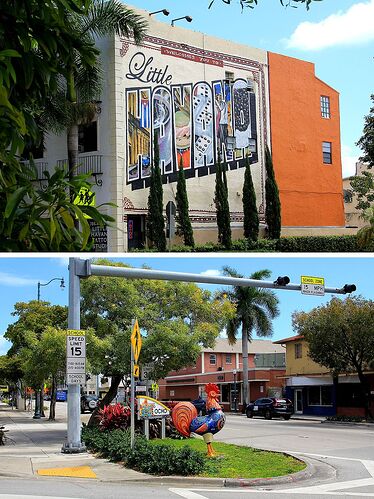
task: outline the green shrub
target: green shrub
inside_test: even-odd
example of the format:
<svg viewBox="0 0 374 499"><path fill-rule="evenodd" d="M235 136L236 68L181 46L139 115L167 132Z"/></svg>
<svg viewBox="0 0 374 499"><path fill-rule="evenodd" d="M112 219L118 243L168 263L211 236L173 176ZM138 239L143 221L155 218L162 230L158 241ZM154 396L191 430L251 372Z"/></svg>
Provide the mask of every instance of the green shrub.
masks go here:
<svg viewBox="0 0 374 499"><path fill-rule="evenodd" d="M355 235L348 235L346 236L313 236L291 237L282 237L279 241L279 251L284 252L355 252L359 251Z"/></svg>
<svg viewBox="0 0 374 499"><path fill-rule="evenodd" d="M202 453L187 446L180 448L176 448L158 441L154 444L146 440L144 436L136 436L135 440L134 449L131 450L131 441L130 430L122 430L118 429L110 431L101 431L97 428L89 428L84 426L82 430L82 438L88 449L110 459L115 462L122 461L125 466L138 470L145 473L161 475L181 475L185 476L199 474L204 470L205 464L205 458Z"/></svg>
<svg viewBox="0 0 374 499"><path fill-rule="evenodd" d="M373 422L373 420L367 420L363 417L359 416L352 416L342 415L338 415L336 416L330 416L325 419L328 421L347 422L364 422L362 421L369 422Z"/></svg>

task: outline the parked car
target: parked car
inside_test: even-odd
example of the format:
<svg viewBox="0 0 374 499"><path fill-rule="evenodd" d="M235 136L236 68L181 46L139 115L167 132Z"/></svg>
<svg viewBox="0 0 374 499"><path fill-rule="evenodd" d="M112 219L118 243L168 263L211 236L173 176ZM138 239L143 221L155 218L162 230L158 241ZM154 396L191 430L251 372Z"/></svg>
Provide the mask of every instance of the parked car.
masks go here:
<svg viewBox="0 0 374 499"><path fill-rule="evenodd" d="M81 413L83 413L87 411L92 412L94 411L97 406L99 402L99 400L98 396L94 395L82 395L81 398Z"/></svg>
<svg viewBox="0 0 374 499"><path fill-rule="evenodd" d="M266 419L271 419L274 417L282 417L286 420L289 420L294 411L292 402L288 399L284 398L280 399L274 398L261 398L252 403L248 404L246 408L246 414L248 418L252 418L254 416L262 416Z"/></svg>

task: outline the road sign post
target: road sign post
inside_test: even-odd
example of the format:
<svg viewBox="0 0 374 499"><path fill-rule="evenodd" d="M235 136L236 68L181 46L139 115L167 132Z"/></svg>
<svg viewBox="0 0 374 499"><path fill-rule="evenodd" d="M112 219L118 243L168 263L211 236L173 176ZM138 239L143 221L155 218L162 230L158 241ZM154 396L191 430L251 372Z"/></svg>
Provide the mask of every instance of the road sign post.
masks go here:
<svg viewBox="0 0 374 499"><path fill-rule="evenodd" d="M130 407L131 411L131 439L130 437L131 449L135 448L134 447L135 439L135 378L139 378L139 371L140 373L138 362L142 344L142 342L139 325L137 319L132 321L131 348L131 403Z"/></svg>

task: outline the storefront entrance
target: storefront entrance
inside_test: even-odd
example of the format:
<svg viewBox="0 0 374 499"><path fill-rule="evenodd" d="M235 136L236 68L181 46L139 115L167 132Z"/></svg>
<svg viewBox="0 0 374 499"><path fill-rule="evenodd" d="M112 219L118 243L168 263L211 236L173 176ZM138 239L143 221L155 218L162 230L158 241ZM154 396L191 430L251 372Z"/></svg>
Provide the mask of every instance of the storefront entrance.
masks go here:
<svg viewBox="0 0 374 499"><path fill-rule="evenodd" d="M128 215L127 230L128 228L128 249L140 249L144 248L145 242L145 215Z"/></svg>
<svg viewBox="0 0 374 499"><path fill-rule="evenodd" d="M303 412L303 401L302 397L303 391L302 389L295 389L294 392L294 409L296 414L302 414Z"/></svg>

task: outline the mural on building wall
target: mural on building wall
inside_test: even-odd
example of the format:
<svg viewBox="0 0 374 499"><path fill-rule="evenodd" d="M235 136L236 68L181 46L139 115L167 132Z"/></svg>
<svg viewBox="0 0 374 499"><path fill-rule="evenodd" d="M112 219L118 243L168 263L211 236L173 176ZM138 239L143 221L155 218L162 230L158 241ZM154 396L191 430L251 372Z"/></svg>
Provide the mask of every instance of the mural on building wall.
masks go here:
<svg viewBox="0 0 374 499"><path fill-rule="evenodd" d="M164 182L175 182L180 165L186 170L186 177L202 176L215 173L215 159L218 151L227 162L230 169L243 168L247 154L252 163L257 162L257 136L256 97L251 83L242 78L234 80L216 80L211 82L201 81L193 83L174 84L168 65L162 68L153 67L153 57L146 58L143 53L138 52L131 58L126 76L127 80L137 80L138 86L126 89L127 135L127 180L134 190L148 186L152 156L154 136L158 140L160 155L160 165ZM148 85L157 83L153 88Z"/></svg>

